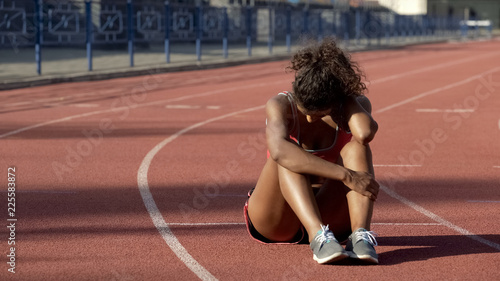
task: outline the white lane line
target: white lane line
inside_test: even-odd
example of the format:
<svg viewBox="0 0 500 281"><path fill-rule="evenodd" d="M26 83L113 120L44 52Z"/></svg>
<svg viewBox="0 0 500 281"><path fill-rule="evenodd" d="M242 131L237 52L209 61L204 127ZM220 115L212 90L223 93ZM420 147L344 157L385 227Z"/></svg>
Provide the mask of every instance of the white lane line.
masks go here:
<svg viewBox="0 0 500 281"><path fill-rule="evenodd" d="M85 104L81 103L83 104L71 104L69 105L75 107L88 108L93 108L101 106L98 104Z"/></svg>
<svg viewBox="0 0 500 281"><path fill-rule="evenodd" d="M401 78L402 77L429 71L447 67L468 62L475 61L479 59L497 55L500 54L500 52L493 52L495 53L491 53L483 55L473 57L469 57L465 59L457 60L447 63L440 64L422 68L411 71L398 74L378 79L375 80L370 82L369 85L373 85L373 84L385 82Z"/></svg>
<svg viewBox="0 0 500 281"><path fill-rule="evenodd" d="M215 197L248 197L248 195L246 194L219 194L215 195Z"/></svg>
<svg viewBox="0 0 500 281"><path fill-rule="evenodd" d="M264 105L234 112L200 122L185 128L167 138L158 144L151 150L148 153L143 160L139 168L137 176L138 187L147 210L154 224L166 243L182 262L202 280L217 280L214 276L195 260L182 245L177 238L172 232L159 210L149 189L147 174L152 161L155 156L163 147L182 135L194 129L209 123L239 114L253 111L263 109Z"/></svg>
<svg viewBox="0 0 500 281"><path fill-rule="evenodd" d="M216 110L221 108L221 106L206 106L207 110L208 109Z"/></svg>
<svg viewBox="0 0 500 281"><path fill-rule="evenodd" d="M371 223L371 225L381 225L398 226L440 226L443 224L439 223Z"/></svg>
<svg viewBox="0 0 500 281"><path fill-rule="evenodd" d="M155 225L167 244L182 261L202 280L212 280L216 278L196 261L181 244L168 226L158 208L149 189L147 178L147 173L154 157L164 146L171 142L179 136L193 129L211 122L219 120L234 115L230 114L195 124L180 131L160 143L148 153L141 164L138 173L138 185L146 207ZM475 240L493 247L500 249L500 245L494 243L475 235L470 235L471 233L466 230L456 226L399 195L396 193L385 188L380 188L393 197L394 197L403 203L410 206L420 212L422 212L437 222L455 230ZM252 110L263 108L262 106ZM429 216L430 213L434 216Z"/></svg>
<svg viewBox="0 0 500 281"><path fill-rule="evenodd" d="M500 168L500 166L493 166L493 168Z"/></svg>
<svg viewBox="0 0 500 281"><path fill-rule="evenodd" d="M422 167L422 165L418 165L404 164L374 164L373 167Z"/></svg>
<svg viewBox="0 0 500 281"><path fill-rule="evenodd" d="M196 105L166 105L165 108L168 109L198 109L202 106Z"/></svg>
<svg viewBox="0 0 500 281"><path fill-rule="evenodd" d="M280 81L275 81L275 82L255 84L253 85L245 85L202 93L200 94L196 94L163 100L140 104L136 104L103 110L90 112L83 114L79 114L66 117L32 125L8 132L0 135L0 139L9 136L33 129L49 125L85 117L113 112L119 112L124 109L131 109L155 105L163 103L179 101L185 100L193 98L218 94L225 92L238 90L242 88L259 87L274 84L280 84L284 82ZM476 60L483 57L493 56L500 52L496 52L496 53L473 57L456 61L450 63L440 64L411 71L371 81L370 84L380 83L400 78L406 76L454 65ZM374 113L379 113L390 109L391 108L380 110ZM500 126L500 120L499 122L499 128Z"/></svg>
<svg viewBox="0 0 500 281"><path fill-rule="evenodd" d="M222 93L222 92L233 91L242 88L255 87L259 87L272 84L279 84L283 82L277 81L273 83L263 83L255 85L248 85L229 88L207 92L200 94L196 94L175 98L140 104L135 104L131 106L125 106L104 110L90 112L83 114L79 114L66 117L32 125L8 132L0 135L0 139L9 136L33 129L53 124L72 120L85 117L113 112L116 112L123 109L135 109L133 108L155 105L168 102L180 101L196 97L205 96ZM400 74L372 81L371 84L379 83L397 79L404 76L448 66L450 64L441 64L433 67L429 67ZM475 60L479 57L474 57L469 60ZM465 61L455 61L455 63L461 63ZM158 230L162 233L163 231ZM391 108L384 110L385 111ZM175 236L173 236L176 240Z"/></svg>
<svg viewBox="0 0 500 281"><path fill-rule="evenodd" d="M212 223L166 223L170 226L220 226L231 225L235 225L240 226L238 225L244 226L245 224L246 223L236 222L216 222Z"/></svg>
<svg viewBox="0 0 500 281"><path fill-rule="evenodd" d="M25 102L20 102L8 104L5 104L1 107L4 108L12 107L16 106L30 104L34 104L34 102L32 101L23 101Z"/></svg>
<svg viewBox="0 0 500 281"><path fill-rule="evenodd" d="M431 212L417 204L398 194L391 189L383 185L380 185L380 189L393 198L401 202L405 205L424 215L437 222L471 239L491 247L499 251L500 251L500 244L495 243L481 237L465 229L455 225L452 223Z"/></svg>
<svg viewBox="0 0 500 281"><path fill-rule="evenodd" d="M198 105L166 105L165 108L168 109L199 109L203 107L199 105ZM212 109L210 110L219 109L222 107L220 106L205 106L206 109Z"/></svg>
<svg viewBox="0 0 500 281"><path fill-rule="evenodd" d="M419 113L443 113L447 112L452 113L465 113L469 112L471 113L475 111L474 109L416 109L415 111Z"/></svg>
<svg viewBox="0 0 500 281"><path fill-rule="evenodd" d="M42 193L51 194L76 194L79 192L71 191L59 191L41 190L20 190L16 189L16 193L35 193L44 194ZM2 189L1 193L6 193L9 191L3 190Z"/></svg>
<svg viewBox="0 0 500 281"><path fill-rule="evenodd" d="M234 226L245 226L245 223L237 222L215 222L209 223L211 222L193 223L177 223L173 222L175 223L166 223L170 226ZM441 226L441 224L439 223L398 223L382 222L378 223L374 222L376 223L371 223L371 225L395 226Z"/></svg>
<svg viewBox="0 0 500 281"><path fill-rule="evenodd" d="M441 87L425 92L404 100L385 107L376 111L375 113L381 113L395 108L409 103L427 96L441 92L461 85L466 84L482 77L487 74L496 72L500 70L500 66L487 71L470 77L464 80L460 81Z"/></svg>
<svg viewBox="0 0 500 281"><path fill-rule="evenodd" d="M500 128L500 121L499 119L498 124L499 130Z"/></svg>
<svg viewBox="0 0 500 281"><path fill-rule="evenodd" d="M197 94L189 95L146 103L140 104L135 104L128 106L124 106L108 109L89 112L81 114L73 115L62 118L34 124L29 126L20 128L0 135L0 139L33 129L34 129L54 124L72 120L101 114L114 113L120 114L124 110L126 110L156 105L164 103L180 101L198 97L202 97L207 96L228 92L235 91L245 88L246 89L256 87L263 87L276 84L283 84L283 81L273 81L275 82L261 83L257 84L236 86L236 87L220 89Z"/></svg>

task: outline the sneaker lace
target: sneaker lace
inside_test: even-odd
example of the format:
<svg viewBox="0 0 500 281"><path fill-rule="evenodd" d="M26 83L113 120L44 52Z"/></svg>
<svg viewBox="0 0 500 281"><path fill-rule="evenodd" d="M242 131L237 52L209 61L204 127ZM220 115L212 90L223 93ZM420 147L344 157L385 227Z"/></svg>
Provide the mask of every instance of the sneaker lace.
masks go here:
<svg viewBox="0 0 500 281"><path fill-rule="evenodd" d="M366 241L372 245L374 246L378 246L378 244L375 238L376 237L378 236L375 232L371 231L359 231L355 233L356 239L358 241L362 239L362 240Z"/></svg>
<svg viewBox="0 0 500 281"><path fill-rule="evenodd" d="M333 231L332 233L329 229L329 225L321 225L322 233L314 238L321 243L328 243L333 240L333 241L337 241L335 237L334 236Z"/></svg>

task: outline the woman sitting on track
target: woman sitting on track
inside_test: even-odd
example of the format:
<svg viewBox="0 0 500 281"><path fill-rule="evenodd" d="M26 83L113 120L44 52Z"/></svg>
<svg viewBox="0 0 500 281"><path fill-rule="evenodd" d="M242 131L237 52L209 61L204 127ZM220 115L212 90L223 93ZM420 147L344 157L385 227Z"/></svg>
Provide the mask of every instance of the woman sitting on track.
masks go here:
<svg viewBox="0 0 500 281"><path fill-rule="evenodd" d="M379 190L379 185L374 179L371 152L368 144L374 137L379 125L371 118L371 104L363 94L367 87L361 80L362 75L357 65L338 47L333 39L327 38L296 53L292 59L290 68L296 72L292 92L283 92L271 98L266 104L268 157L255 188L251 190L244 211L250 236L264 243L297 243L307 239L313 252L313 258L319 263L330 263L350 256L371 263L378 263L378 257L374 248L377 244L370 229L373 206ZM338 242L348 239L345 251Z"/></svg>

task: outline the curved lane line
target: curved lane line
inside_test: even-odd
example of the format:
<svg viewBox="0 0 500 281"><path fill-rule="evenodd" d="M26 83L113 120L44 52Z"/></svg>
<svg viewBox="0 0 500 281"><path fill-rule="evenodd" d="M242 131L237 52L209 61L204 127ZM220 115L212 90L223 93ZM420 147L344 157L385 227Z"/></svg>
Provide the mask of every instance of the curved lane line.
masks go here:
<svg viewBox="0 0 500 281"><path fill-rule="evenodd" d="M62 122L84 117L101 114L113 112L123 109L128 109L132 108L149 106L163 103L183 100L196 97L205 96L242 88L243 86L239 87L235 87L221 90L217 90L200 94L197 94L164 100L141 104L136 104L133 106L126 106L104 110L95 111L82 114L75 115L40 123L25 127L0 135L0 139L9 136L33 129L48 125ZM150 214L156 226L155 219L158 223L165 222L158 209L150 192L147 183L147 169L145 174L139 168L138 177L138 183L140 178L146 180L145 183L144 189L139 188L149 213L148 203L151 210ZM372 81L372 84L380 83L400 78L404 76L414 74L431 70L456 64L457 63L463 63L473 59L469 58L470 59L461 60L454 63L440 64L436 66L424 68L403 73ZM214 278L207 270L200 266L202 269L200 274L205 280L213 280L209 278ZM157 228L161 234L165 233L167 235L172 233L165 223L166 228ZM282 83L280 80L279 82L258 84L248 86L247 84L244 88L267 85L269 84ZM175 245L175 240L181 248L185 250L185 248L180 244L175 236L169 238ZM178 132L182 134L194 128L201 126L199 125L193 128L191 127L187 128ZM195 269L196 271L196 264L200 265L186 252L194 263ZM221 118L214 120L210 119L202 123L204 124L218 120ZM173 139L167 142L162 146L173 140ZM389 108L383 111L385 111L393 108ZM188 267L191 266L185 262ZM478 58L479 57L475 57L474 60ZM406 200L404 197L400 197ZM167 244L169 243L166 239ZM230 116L225 116L225 118ZM156 149L155 147L152 151ZM198 125L196 124L192 126ZM418 206L424 210L423 208ZM489 242L491 241L485 240ZM500 120L499 125L500 127Z"/></svg>
<svg viewBox="0 0 500 281"><path fill-rule="evenodd" d="M183 134L194 129L209 123L216 121L239 114L253 111L263 109L264 105L254 107L227 114L200 122L181 130L167 138L158 144L150 151L148 153L143 160L138 171L137 179L140 192L148 212L149 213L154 224L167 244L182 262L202 280L218 280L194 259L182 245L177 238L172 232L170 228L164 219L154 200L149 188L147 174L152 161L156 154L165 146Z"/></svg>

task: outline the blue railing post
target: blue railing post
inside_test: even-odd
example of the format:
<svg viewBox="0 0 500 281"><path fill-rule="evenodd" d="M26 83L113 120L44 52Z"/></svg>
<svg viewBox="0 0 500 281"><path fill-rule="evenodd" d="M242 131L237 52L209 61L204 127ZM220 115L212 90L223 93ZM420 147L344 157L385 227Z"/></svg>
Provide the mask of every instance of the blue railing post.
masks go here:
<svg viewBox="0 0 500 281"><path fill-rule="evenodd" d="M441 18L437 17L435 17L434 20L434 36L436 37L440 37L441 35Z"/></svg>
<svg viewBox="0 0 500 281"><path fill-rule="evenodd" d="M395 40L396 42L399 35L400 26L399 15L395 14L394 14L394 19L393 32L392 36L395 37Z"/></svg>
<svg viewBox="0 0 500 281"><path fill-rule="evenodd" d="M127 0L127 21L128 41L128 48L130 59L130 67L134 67L134 40L133 19L133 5L132 0Z"/></svg>
<svg viewBox="0 0 500 281"><path fill-rule="evenodd" d="M475 21L475 37L478 37L480 34L480 30L479 30L480 28L478 23L476 19L472 19Z"/></svg>
<svg viewBox="0 0 500 281"><path fill-rule="evenodd" d="M386 18L386 22L382 24L384 31L385 40L387 45L389 45L390 41L390 28L389 17L387 14Z"/></svg>
<svg viewBox="0 0 500 281"><path fill-rule="evenodd" d="M87 55L88 67L88 71L92 71L93 70L92 57L92 49L93 33L92 12L91 6L92 2L92 0L86 0L85 4L86 20L86 45Z"/></svg>
<svg viewBox="0 0 500 281"><path fill-rule="evenodd" d="M439 33L439 36L442 37L445 35L444 27L445 25L445 19L443 18L438 18L437 21L437 27L438 27L437 29Z"/></svg>
<svg viewBox="0 0 500 281"><path fill-rule="evenodd" d="M436 36L436 22L434 17L430 17L429 19L430 33L431 36L434 37Z"/></svg>
<svg viewBox="0 0 500 281"><path fill-rule="evenodd" d="M335 9L332 9L332 35L333 37L337 37L337 29L336 25L337 19L337 14Z"/></svg>
<svg viewBox="0 0 500 281"><path fill-rule="evenodd" d="M356 45L360 45L361 29L361 17L360 8L356 8L355 11L355 33Z"/></svg>
<svg viewBox="0 0 500 281"><path fill-rule="evenodd" d="M414 37L415 35L415 23L414 25L415 21L414 16L407 16L408 20L408 28L409 32L408 30L409 37Z"/></svg>
<svg viewBox="0 0 500 281"><path fill-rule="evenodd" d="M303 34L307 34L309 31L309 25L308 27L309 19L309 12L308 8L305 8L303 11Z"/></svg>
<svg viewBox="0 0 500 281"><path fill-rule="evenodd" d="M343 21L344 41L346 46L349 46L350 42L349 43L350 39L349 30L350 29L349 18L350 14L349 11L345 11L347 12L342 13Z"/></svg>
<svg viewBox="0 0 500 281"><path fill-rule="evenodd" d="M201 43L202 37L203 19L202 8L201 6L197 6L196 9L196 15L198 19L197 25L196 42L196 49L197 61L201 61Z"/></svg>
<svg viewBox="0 0 500 281"><path fill-rule="evenodd" d="M428 17L427 21L428 23L429 32L429 36L434 37L435 35L435 18L433 17Z"/></svg>
<svg viewBox="0 0 500 281"><path fill-rule="evenodd" d="M319 12L318 13L318 41L321 41L323 38L323 30L322 19L322 15L321 11Z"/></svg>
<svg viewBox="0 0 500 281"><path fill-rule="evenodd" d="M288 6L286 10L286 40L287 52L290 53L291 51L291 8Z"/></svg>
<svg viewBox="0 0 500 281"><path fill-rule="evenodd" d="M401 15L396 15L397 23L396 22L397 30L397 40L402 40L403 35L404 31L402 30L404 30L403 23L404 25L403 16Z"/></svg>
<svg viewBox="0 0 500 281"><path fill-rule="evenodd" d="M428 33L428 20L427 15L423 15L422 18L422 35L424 38L427 37Z"/></svg>
<svg viewBox="0 0 500 281"><path fill-rule="evenodd" d="M35 4L34 23L35 21L35 52L36 68L38 75L41 75L41 61L42 59L41 46L43 30L42 15L42 4L43 6L42 0L34 0Z"/></svg>
<svg viewBox="0 0 500 281"><path fill-rule="evenodd" d="M419 18L418 25L420 38L423 39L425 35L424 32L424 17L425 19L424 15L420 15Z"/></svg>
<svg viewBox="0 0 500 281"><path fill-rule="evenodd" d="M272 54L273 48L273 25L274 27L273 22L272 8L270 7L268 8L269 18L269 23L268 46L269 54Z"/></svg>
<svg viewBox="0 0 500 281"><path fill-rule="evenodd" d="M410 16L404 16L405 22L405 40L409 40L407 39L409 38L411 34L410 33Z"/></svg>
<svg viewBox="0 0 500 281"><path fill-rule="evenodd" d="M228 57L228 37L229 23L228 18L227 9L225 6L223 9L223 57L226 58Z"/></svg>
<svg viewBox="0 0 500 281"><path fill-rule="evenodd" d="M248 53L248 57L252 55L252 44L251 40L252 30L252 8L249 6L247 6L246 9L246 20L247 36L246 41Z"/></svg>
<svg viewBox="0 0 500 281"><path fill-rule="evenodd" d="M465 40L467 38L468 28L466 21L465 20L460 22L460 26L462 39Z"/></svg>
<svg viewBox="0 0 500 281"><path fill-rule="evenodd" d="M164 13L165 19L164 26L165 32L164 47L166 59L166 63L170 63L170 8L169 1L165 1L164 6Z"/></svg>
<svg viewBox="0 0 500 281"><path fill-rule="evenodd" d="M404 40L406 40L408 36L408 16L402 16L403 22L402 27L403 25L403 32Z"/></svg>
<svg viewBox="0 0 500 281"><path fill-rule="evenodd" d="M377 46L381 46L382 44L382 39L385 35L384 36L385 29L383 19L378 16L370 15L372 19L375 23L375 29L377 41Z"/></svg>

